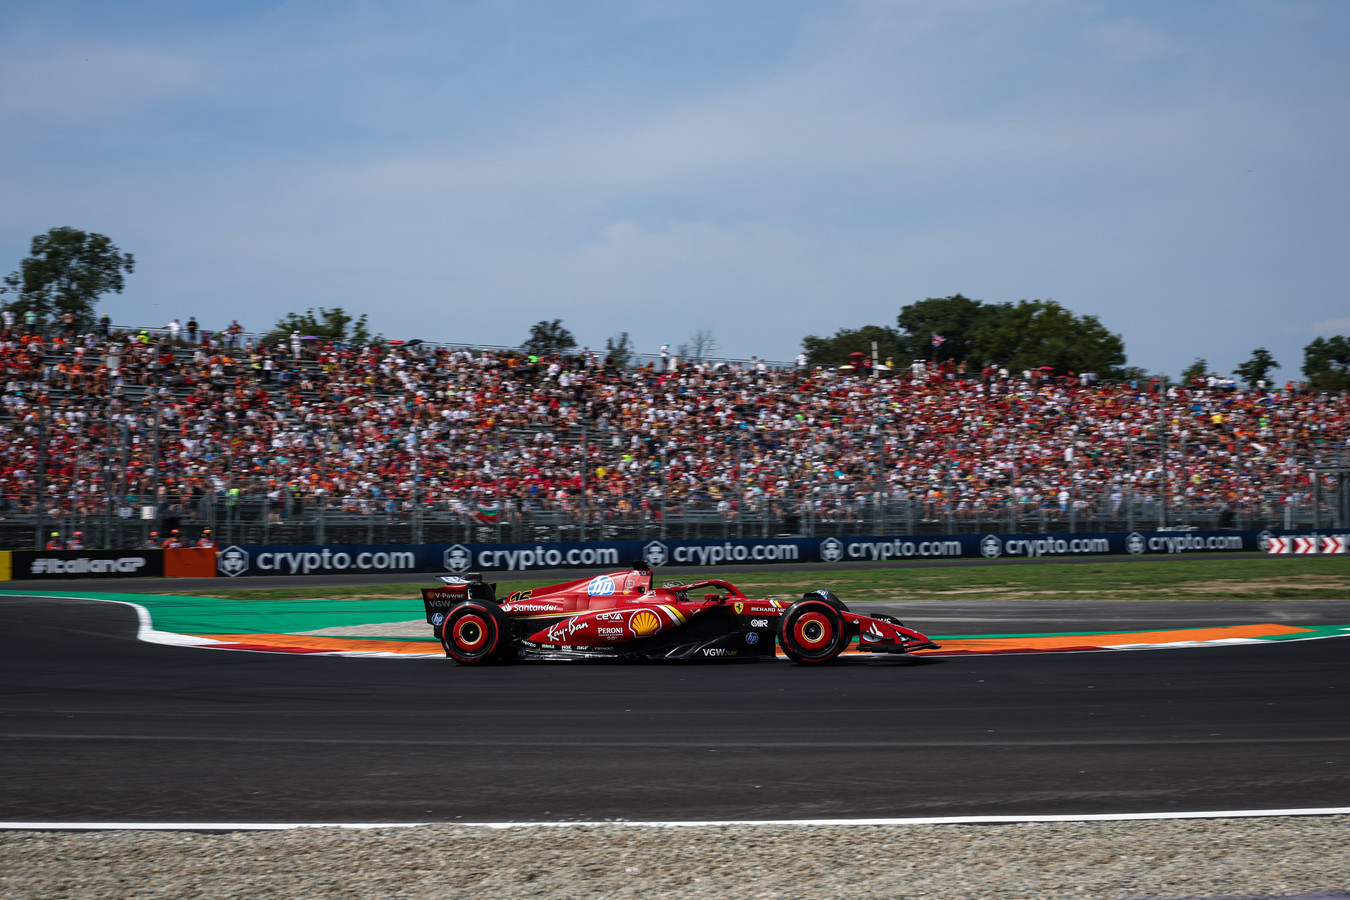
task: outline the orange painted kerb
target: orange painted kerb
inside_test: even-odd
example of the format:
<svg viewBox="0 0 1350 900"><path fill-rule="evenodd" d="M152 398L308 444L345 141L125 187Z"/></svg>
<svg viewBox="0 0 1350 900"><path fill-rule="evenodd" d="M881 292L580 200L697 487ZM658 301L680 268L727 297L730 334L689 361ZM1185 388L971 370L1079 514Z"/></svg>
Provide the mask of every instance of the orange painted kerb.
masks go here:
<svg viewBox="0 0 1350 900"><path fill-rule="evenodd" d="M234 649L264 649L273 651L316 652L380 652L404 655L443 655L439 644L427 641L391 641L266 633L251 634L203 634L198 636L234 645Z"/></svg>
<svg viewBox="0 0 1350 900"><path fill-rule="evenodd" d="M1248 625L1176 630L1073 635L951 639L941 639L941 650L917 651L914 655L940 656L974 654L1026 653L1099 650L1123 646L1152 646L1191 642L1211 642L1229 639L1250 639L1286 635L1311 633L1311 629L1273 624ZM418 656L440 656L439 645L431 641L396 641L271 633L249 634L202 634L197 636L221 642L223 649L260 650L275 652L318 653L350 652ZM850 648L847 655L863 655Z"/></svg>
<svg viewBox="0 0 1350 900"><path fill-rule="evenodd" d="M1255 638L1304 633L1309 633L1310 629L1272 624L1255 624L1249 625L1163 631L1034 637L972 638L959 640L943 639L940 650L916 651L915 655L941 655L956 653L1040 652L1079 649L1094 649L1127 645L1159 645L1184 642L1200 642L1244 638Z"/></svg>

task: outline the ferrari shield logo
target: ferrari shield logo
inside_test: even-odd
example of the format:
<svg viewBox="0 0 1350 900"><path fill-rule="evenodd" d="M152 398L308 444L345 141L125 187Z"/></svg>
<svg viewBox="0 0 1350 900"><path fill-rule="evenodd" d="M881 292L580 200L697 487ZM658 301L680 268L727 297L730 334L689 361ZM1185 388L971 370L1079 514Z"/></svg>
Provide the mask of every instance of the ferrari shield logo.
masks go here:
<svg viewBox="0 0 1350 900"><path fill-rule="evenodd" d="M734 605L735 613L739 615L743 612L744 606L743 602L736 602Z"/></svg>

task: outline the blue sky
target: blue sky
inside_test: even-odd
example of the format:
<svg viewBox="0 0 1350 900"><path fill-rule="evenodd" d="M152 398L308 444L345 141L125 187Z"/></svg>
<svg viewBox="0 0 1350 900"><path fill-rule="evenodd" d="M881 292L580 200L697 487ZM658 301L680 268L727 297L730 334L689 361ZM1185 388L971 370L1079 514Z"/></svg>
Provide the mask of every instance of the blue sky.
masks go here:
<svg viewBox="0 0 1350 900"><path fill-rule="evenodd" d="M1350 334L1346 260L1350 257L1349 2L1162 2L1047 0L498 2L53 2L0 5L0 271L16 269L32 236L60 224L105 233L139 261L125 293L102 302L118 323L161 324L174 316L265 329L286 311L336 305L367 314L385 336L518 344L536 320L559 317L587 345L628 330L643 352L711 328L724 354L790 359L804 335L893 321L901 305L958 292L987 301L1050 298L1123 334L1131 364L1174 374L1198 356L1225 372L1265 345L1295 377L1304 345L1316 335Z"/></svg>

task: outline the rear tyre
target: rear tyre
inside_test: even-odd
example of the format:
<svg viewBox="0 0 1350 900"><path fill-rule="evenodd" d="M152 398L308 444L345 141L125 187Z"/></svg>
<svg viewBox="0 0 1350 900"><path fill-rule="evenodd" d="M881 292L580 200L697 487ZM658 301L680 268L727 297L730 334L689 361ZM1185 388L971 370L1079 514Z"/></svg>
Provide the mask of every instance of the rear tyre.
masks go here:
<svg viewBox="0 0 1350 900"><path fill-rule="evenodd" d="M791 660L802 665L822 665L833 661L849 644L850 637L843 617L834 605L820 598L798 600L780 616L778 635L780 645Z"/></svg>
<svg viewBox="0 0 1350 900"><path fill-rule="evenodd" d="M451 608L442 625L442 644L448 657L463 665L484 664L503 655L510 645L510 619L496 604L479 601L467 601Z"/></svg>

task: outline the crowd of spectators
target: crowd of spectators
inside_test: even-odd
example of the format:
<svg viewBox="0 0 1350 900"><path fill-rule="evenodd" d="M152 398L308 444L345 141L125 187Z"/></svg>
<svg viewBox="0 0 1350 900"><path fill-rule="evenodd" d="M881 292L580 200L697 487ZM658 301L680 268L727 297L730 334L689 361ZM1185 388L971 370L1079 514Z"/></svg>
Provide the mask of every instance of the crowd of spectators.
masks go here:
<svg viewBox="0 0 1350 900"><path fill-rule="evenodd" d="M874 500L907 501L924 516L995 514L1008 508L1091 515L1160 493L1165 473L1157 438L1166 427L1168 500L1199 509L1265 509L1308 500L1312 451L1347 444L1347 397L1285 387L1251 390L1212 380L1160 389L1157 381L1112 383L1079 374L917 364L887 372L730 362L653 362L629 369L592 354L552 359L418 342L352 346L294 335L253 343L235 325L217 334L199 332L195 319L184 329L83 334L0 332L4 388L0 413L0 501L7 512L94 516L114 504L161 503L196 510L202 502L266 496L276 516L319 504L351 513L403 514L415 507L488 517L549 509L619 517L652 517L672 503L735 514L809 507L819 518L852 517Z"/></svg>

